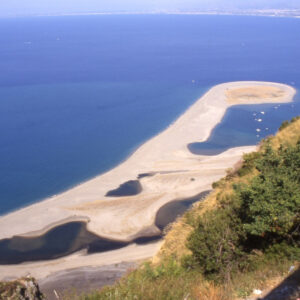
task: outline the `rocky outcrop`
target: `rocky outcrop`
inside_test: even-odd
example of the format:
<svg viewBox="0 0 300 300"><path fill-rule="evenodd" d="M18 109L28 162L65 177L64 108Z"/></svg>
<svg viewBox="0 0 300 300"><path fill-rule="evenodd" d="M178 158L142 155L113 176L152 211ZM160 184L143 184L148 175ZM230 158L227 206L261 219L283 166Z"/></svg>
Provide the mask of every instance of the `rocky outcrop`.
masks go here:
<svg viewBox="0 0 300 300"><path fill-rule="evenodd" d="M3 300L40 300L45 299L43 295L40 291L39 287L34 278L30 277L26 277L14 281L6 282L0 282L0 299Z"/></svg>

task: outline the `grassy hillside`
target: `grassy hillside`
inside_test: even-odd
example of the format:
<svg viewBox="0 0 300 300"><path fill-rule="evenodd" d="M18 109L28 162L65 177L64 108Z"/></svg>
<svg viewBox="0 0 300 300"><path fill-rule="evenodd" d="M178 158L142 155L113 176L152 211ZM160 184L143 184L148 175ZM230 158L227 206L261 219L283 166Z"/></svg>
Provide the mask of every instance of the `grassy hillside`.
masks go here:
<svg viewBox="0 0 300 300"><path fill-rule="evenodd" d="M287 274L289 266L298 264L300 257L300 121L296 118L289 122L284 122L276 136L262 141L258 151L244 156L243 161L229 171L226 177L213 184L214 190L203 202L196 204L169 228L160 251L151 263L145 264L122 279L119 283L90 295L78 296L78 298L90 300L95 299L206 299L235 299L245 297L255 288L263 289L269 283Z"/></svg>

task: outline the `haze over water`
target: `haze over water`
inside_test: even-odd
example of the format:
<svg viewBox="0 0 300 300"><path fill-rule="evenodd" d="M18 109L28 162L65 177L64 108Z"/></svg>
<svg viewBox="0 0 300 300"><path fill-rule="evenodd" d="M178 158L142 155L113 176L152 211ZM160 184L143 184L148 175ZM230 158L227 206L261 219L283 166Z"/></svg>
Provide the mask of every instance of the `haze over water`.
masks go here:
<svg viewBox="0 0 300 300"><path fill-rule="evenodd" d="M211 86L222 82L248 80L276 81L300 87L300 19L224 16L188 16L178 15L118 16L45 17L8 19L0 20L0 162L0 215L57 193L108 170L122 161L139 145L168 126ZM231 108L216 131L217 141L221 143L225 133L229 145L250 144L256 143L260 138L276 131L282 121L300 114L300 106L298 102L274 108L276 105ZM253 113L265 112L263 119L263 127L256 123ZM258 138L256 130L259 125L262 129Z"/></svg>

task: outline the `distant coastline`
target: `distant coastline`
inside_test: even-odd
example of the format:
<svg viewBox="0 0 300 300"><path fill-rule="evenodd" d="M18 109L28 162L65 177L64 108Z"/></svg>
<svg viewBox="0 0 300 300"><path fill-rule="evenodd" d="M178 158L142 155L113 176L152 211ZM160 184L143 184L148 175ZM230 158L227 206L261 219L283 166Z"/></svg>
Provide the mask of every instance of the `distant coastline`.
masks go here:
<svg viewBox="0 0 300 300"><path fill-rule="evenodd" d="M25 15L21 14L4 16L0 16L0 18L31 17L52 17L75 16L90 16L113 15L210 15L214 16L218 15L225 16L251 16L272 17L295 18L300 18L300 9L244 9L246 10L239 9L241 10L230 10L226 11L218 10L189 11L152 11L136 11L128 12L124 11L114 12L80 12L68 13L38 14L29 14Z"/></svg>

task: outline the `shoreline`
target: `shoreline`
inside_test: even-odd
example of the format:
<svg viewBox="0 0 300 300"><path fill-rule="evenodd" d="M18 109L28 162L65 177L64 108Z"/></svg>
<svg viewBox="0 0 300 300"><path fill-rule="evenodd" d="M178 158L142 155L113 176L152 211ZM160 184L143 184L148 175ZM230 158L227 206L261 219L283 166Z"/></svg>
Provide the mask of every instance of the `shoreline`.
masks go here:
<svg viewBox="0 0 300 300"><path fill-rule="evenodd" d="M160 199L167 195L159 195L163 187L155 186L151 187L153 179L161 179L186 173L196 172L197 168L186 165L194 161L202 160L199 167L225 155L228 162L230 156L241 155L240 150L230 149L218 155L209 157L191 154L186 146L192 142L201 142L206 140L215 126L222 120L227 108L233 105L288 102L292 101L296 91L292 87L283 84L266 82L232 82L214 86L192 105L174 122L164 130L137 148L127 159L111 170L92 179L82 183L69 190L0 217L0 239L9 238L15 235L32 236L43 233L58 224L62 224L75 220L83 220L88 221L88 229L99 236L127 241L135 234L153 224L153 216L161 206L178 197L190 197L202 191L199 185L195 184L183 193L172 193L165 200ZM244 103L235 102L231 103L226 102L226 92L230 89L259 86L277 87L286 93L284 97L279 99L261 99L254 101L249 100ZM134 205L133 200L139 201L141 197L148 201L148 207L152 207L151 216L148 215L144 222L124 222L118 226L114 223L115 230L108 229L106 225L121 218L116 212L109 212L113 207L124 208L127 201L130 205ZM160 172L151 177L140 179L143 189L142 193L136 196L120 197L104 197L107 192L116 188L123 183L137 178L139 173ZM202 184L202 188L210 189L211 179ZM159 196L156 207L153 207L153 198L150 202L148 198ZM170 170L174 173L168 174L161 173ZM238 148L244 148L243 152L250 148L247 146ZM128 225L128 230L124 230L124 225ZM220 177L219 173L215 175L216 179ZM180 171L188 168L187 172ZM224 174L224 170L220 172L215 172ZM27 220L23 224L22 220ZM29 217L36 216L34 219Z"/></svg>
<svg viewBox="0 0 300 300"><path fill-rule="evenodd" d="M284 103L292 101L296 92L294 88L284 84L265 82L250 82L233 82L221 84L213 87L192 105L174 122L164 130L140 146L123 162L111 170L58 195L16 211L7 215L0 217L0 239L9 238L16 235L30 237L35 236L53 228L53 224L62 224L76 220L82 220L87 221L87 228L90 232L102 237L126 242L138 237L144 232L150 229L155 230L155 218L159 209L175 199L192 197L211 188L211 184L226 175L226 170L238 162L243 154L255 150L256 146L247 146L232 148L217 155L208 156L192 154L187 147L188 143L206 141L213 129L222 119L228 107L235 105L242 105L270 103ZM159 249L162 241L144 245L133 244L117 250L87 255L83 252L77 253L54 260L33 262L14 265L0 265L0 272L2 279L14 276L19 277L29 273L39 279L44 278L59 271L89 266L102 266L118 263L144 260L153 256ZM133 196L115 197L104 197L108 191L118 188L122 183L136 179L139 175L145 173L154 175L138 178L143 188L141 193ZM227 95L229 91L247 90L246 98L240 96L239 101L228 101ZM268 97L267 89L279 89L278 95ZM261 91L256 95L249 94L249 90Z"/></svg>

